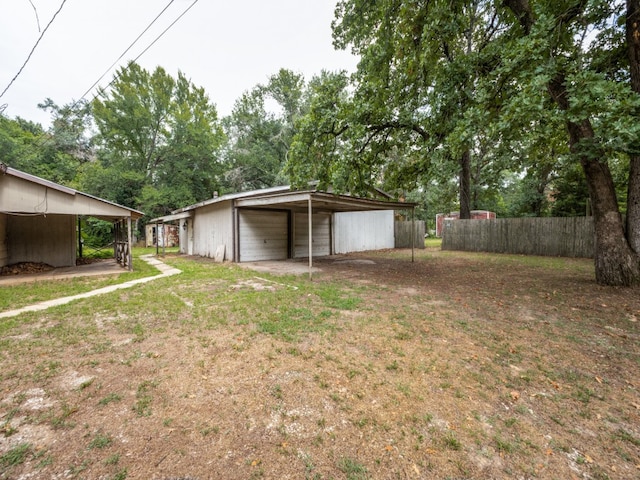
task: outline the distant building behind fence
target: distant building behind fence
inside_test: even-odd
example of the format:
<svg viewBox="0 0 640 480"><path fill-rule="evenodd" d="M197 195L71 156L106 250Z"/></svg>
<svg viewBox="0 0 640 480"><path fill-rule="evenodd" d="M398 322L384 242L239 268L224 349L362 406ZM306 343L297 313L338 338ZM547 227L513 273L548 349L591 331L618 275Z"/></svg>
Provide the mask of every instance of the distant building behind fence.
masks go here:
<svg viewBox="0 0 640 480"><path fill-rule="evenodd" d="M451 221L458 220L460 216L459 212L452 212L448 213L440 213L436 215L436 237L442 237L442 234L445 222L451 220ZM471 210L471 220L481 220L496 219L496 213L491 211L483 210Z"/></svg>

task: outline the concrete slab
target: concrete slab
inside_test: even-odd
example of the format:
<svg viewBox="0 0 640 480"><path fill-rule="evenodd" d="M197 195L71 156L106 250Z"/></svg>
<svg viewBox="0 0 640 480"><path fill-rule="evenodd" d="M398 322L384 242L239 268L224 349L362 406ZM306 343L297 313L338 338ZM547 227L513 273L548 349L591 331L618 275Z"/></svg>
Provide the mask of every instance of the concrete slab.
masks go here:
<svg viewBox="0 0 640 480"><path fill-rule="evenodd" d="M113 259L109 259L103 261L95 262L90 264L58 268L49 271L38 273L0 276L0 286L16 285L40 281L62 279L87 276L113 275L128 272Z"/></svg>
<svg viewBox="0 0 640 480"><path fill-rule="evenodd" d="M140 257L148 263L158 269L161 273L158 275L133 280L119 284L105 287L80 294L50 300L41 302L21 308L3 312L0 312L0 318L4 318L16 316L26 312L40 311L55 306L66 304L78 299L87 298L98 295L115 291L121 289L129 288L135 285L149 282L156 279L181 273L179 269L173 268L154 258L150 255L144 255Z"/></svg>
<svg viewBox="0 0 640 480"><path fill-rule="evenodd" d="M270 273L278 275L284 275L288 274L299 275L308 274L309 272L308 260L303 261L293 260L284 260L280 261L268 261L246 262L237 263L238 266L256 271ZM311 272L312 274L322 272L319 267L313 266Z"/></svg>

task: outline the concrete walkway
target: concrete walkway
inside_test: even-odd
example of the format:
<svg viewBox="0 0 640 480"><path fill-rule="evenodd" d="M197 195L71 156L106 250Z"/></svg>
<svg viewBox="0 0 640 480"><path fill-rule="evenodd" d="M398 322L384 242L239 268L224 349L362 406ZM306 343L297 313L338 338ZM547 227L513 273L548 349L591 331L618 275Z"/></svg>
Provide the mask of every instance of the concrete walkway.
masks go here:
<svg viewBox="0 0 640 480"><path fill-rule="evenodd" d="M44 310L54 306L66 304L78 299L88 298L98 295L132 287L135 285L144 283L161 278L174 275L181 273L181 270L169 266L158 260L151 255L142 255L140 258L161 272L159 275L132 280L124 283L108 286L84 293L60 298L41 302L27 306L18 309L0 312L0 318L6 318L16 316L26 312L31 312Z"/></svg>

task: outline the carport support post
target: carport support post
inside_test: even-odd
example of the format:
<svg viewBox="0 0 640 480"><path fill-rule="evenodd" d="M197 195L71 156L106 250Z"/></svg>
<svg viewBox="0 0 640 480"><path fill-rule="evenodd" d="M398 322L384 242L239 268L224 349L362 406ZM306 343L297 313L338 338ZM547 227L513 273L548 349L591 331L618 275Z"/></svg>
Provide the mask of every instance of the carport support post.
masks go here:
<svg viewBox="0 0 640 480"><path fill-rule="evenodd" d="M312 240L313 242L312 235L312 198L309 194L308 201L308 243L309 265L309 279L312 280L312 269L313 265L312 252Z"/></svg>
<svg viewBox="0 0 640 480"><path fill-rule="evenodd" d="M165 235L166 229L166 225L163 220L162 225L163 229L162 230L162 244L163 258L166 254L166 240Z"/></svg>

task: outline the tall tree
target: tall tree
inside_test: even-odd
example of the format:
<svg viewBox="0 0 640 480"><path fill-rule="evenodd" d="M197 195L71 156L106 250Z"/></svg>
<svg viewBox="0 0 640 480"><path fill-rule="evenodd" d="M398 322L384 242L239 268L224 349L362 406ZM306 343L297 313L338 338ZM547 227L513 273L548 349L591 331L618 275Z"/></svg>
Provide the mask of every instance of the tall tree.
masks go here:
<svg viewBox="0 0 640 480"><path fill-rule="evenodd" d="M320 131L317 139L299 139L315 146L314 152L333 152L324 162L325 176L335 177L340 172L348 176L341 182L351 191L366 191L370 183L383 182L386 188L408 187L395 182L410 179L415 184L435 170L454 171L459 183L459 203L462 216L468 218L474 198L472 180L483 182L478 169L472 174L475 158L479 153L479 137L485 134L475 120L486 122L486 118L471 118L480 111L472 108L478 103L476 86L495 56L491 40L500 33L496 17L490 15L491 2L479 0L465 2L392 0L383 2L367 2L360 0L343 0L338 3L334 25L334 44L339 48L349 48L361 58L353 83L352 93L346 101L341 91L333 106L340 104L340 111L335 113L340 127ZM316 100L317 105L332 105L332 99ZM318 96L330 94L331 88L317 89ZM307 159L297 155L291 163L304 163ZM331 108L324 108L325 115L333 115ZM334 155L343 146L343 155ZM484 110L485 117L492 113Z"/></svg>
<svg viewBox="0 0 640 480"><path fill-rule="evenodd" d="M626 225L628 242L636 254L640 255L640 137L637 137L630 154L630 161L627 200L627 212ZM627 0L626 21L626 38L628 50L630 81L631 89L636 95L640 95L640 0Z"/></svg>
<svg viewBox="0 0 640 480"><path fill-rule="evenodd" d="M62 106L57 105L52 99L46 98L43 103L38 104L39 108L48 112L51 114L51 126L49 130L50 140L54 147L61 151L72 155L81 162L89 161L92 156L92 149L90 132L91 122L91 111L90 104L83 100Z"/></svg>
<svg viewBox="0 0 640 480"><path fill-rule="evenodd" d="M84 130L80 125L71 128L70 124L77 121L78 113L72 106L58 107L51 102L47 108L53 108L65 114L59 117L55 115L52 127L47 131L39 124L19 118L9 119L0 114L0 156L3 162L14 168L66 185L75 186L75 179L78 169L90 157L90 150ZM80 117L87 118L86 110ZM79 120L79 124L83 125L84 120Z"/></svg>
<svg viewBox="0 0 640 480"><path fill-rule="evenodd" d="M266 84L259 84L250 91L245 93L236 101L232 114L224 120L225 129L230 140L225 152L225 162L227 167L226 178L229 189L242 190L263 188L283 183L286 179L283 174L283 167L286 161L293 137L296 131L296 123L306 109L306 85L302 76L286 69L280 69L278 73L271 76Z"/></svg>
<svg viewBox="0 0 640 480"><path fill-rule="evenodd" d="M101 193L107 198L120 190L118 178L122 179L122 185L128 185L127 193L123 192L123 204L141 209L151 215L162 214L186 204L210 198L219 187L222 171L218 156L224 137L215 108L202 88L196 87L180 71L176 80L159 66L151 73L133 62L118 71L109 91L103 91L93 103L93 115L99 131L98 141L101 165L96 172L96 178L113 178L112 182L100 183L86 175L84 179L95 188L105 188ZM106 175L97 175L106 169Z"/></svg>
<svg viewBox="0 0 640 480"><path fill-rule="evenodd" d="M532 211L542 211L546 185L557 175L556 161L562 159L579 163L584 172L596 226L596 280L602 284L627 285L640 281L640 263L636 249L640 184L637 158L640 133L640 99L630 73L639 57L637 50L638 27L637 0L628 0L626 7L621 0L506 0L500 3L487 0L388 0L384 1L342 0L337 6L334 36L336 46L350 49L361 57L351 97L335 113L320 124L332 126L333 142L322 128L312 141L300 139L315 147L309 152L297 147L294 162L300 164L316 152L340 149L348 156L328 156L322 168L330 175L347 170L351 183L392 178L399 182L425 181L437 171L452 171L447 166L460 159L461 197L467 194L468 177L482 181L469 157L480 157L481 172L509 171L528 180ZM628 227L625 233L610 165L622 154L631 156L628 173ZM557 149L558 128L564 128L567 148ZM540 138L552 139L545 154ZM315 103L331 104L329 98ZM627 41L623 31L626 19Z"/></svg>
<svg viewBox="0 0 640 480"><path fill-rule="evenodd" d="M510 33L512 39L510 45L515 53L511 67L516 67L520 82L545 86L566 126L571 154L582 166L588 187L593 211L596 236L595 262L597 282L609 285L629 285L640 282L640 257L633 247L634 241L626 236L616 195L615 187L608 160L612 154L612 149L623 149L630 152L639 135L637 122L640 97L625 83L610 80L601 72L594 68L586 41L588 32L614 22L621 14L621 3L602 0L591 1L552 1L531 3L527 0L506 0L503 5L513 15ZM633 192L640 191L640 176L629 175L630 198ZM632 214L628 232L639 232ZM629 13L633 15L633 2L629 2Z"/></svg>

